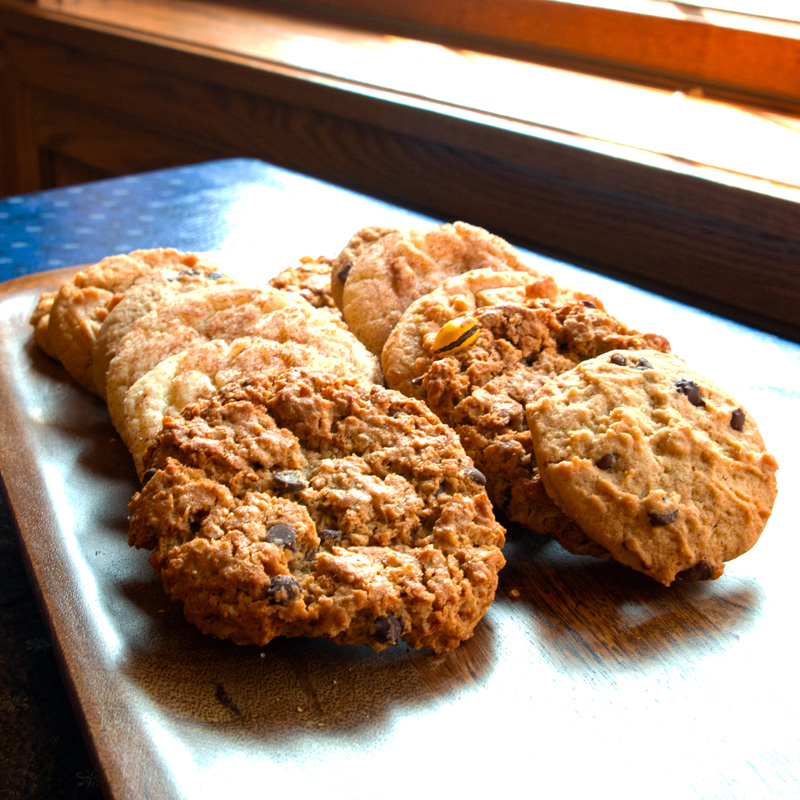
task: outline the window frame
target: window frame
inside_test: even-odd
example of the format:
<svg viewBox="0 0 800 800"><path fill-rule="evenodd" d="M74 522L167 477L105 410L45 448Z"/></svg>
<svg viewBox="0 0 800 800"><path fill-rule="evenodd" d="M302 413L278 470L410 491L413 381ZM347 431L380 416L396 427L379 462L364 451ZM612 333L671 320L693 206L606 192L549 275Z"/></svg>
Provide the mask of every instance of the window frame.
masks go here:
<svg viewBox="0 0 800 800"><path fill-rule="evenodd" d="M291 7L293 11L336 18L391 34L410 36L600 75L800 115L800 24L720 11L693 14L685 5L657 0L609 0L591 5L569 0L411 0L303 0L291 3L262 0L266 5Z"/></svg>

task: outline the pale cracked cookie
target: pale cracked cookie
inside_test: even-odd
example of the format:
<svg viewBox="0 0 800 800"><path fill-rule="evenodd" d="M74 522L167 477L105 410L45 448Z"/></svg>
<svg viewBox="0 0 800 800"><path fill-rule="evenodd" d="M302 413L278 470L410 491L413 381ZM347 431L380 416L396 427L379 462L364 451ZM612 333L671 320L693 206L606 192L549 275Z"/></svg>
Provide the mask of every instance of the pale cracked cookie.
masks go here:
<svg viewBox="0 0 800 800"><path fill-rule="evenodd" d="M199 260L195 254L188 254L169 248L157 248L149 250L139 250L128 254L112 255L78 272L61 286L57 292L43 294L29 321L34 327L34 339L45 352L59 360L74 380L91 391L97 393L92 371L92 351L97 334L110 309L128 289L139 281L149 279L165 265L183 262L195 266Z"/></svg>
<svg viewBox="0 0 800 800"><path fill-rule="evenodd" d="M300 259L299 264L285 268L269 280L269 285L275 288L297 293L316 308L324 309L341 318L341 313L336 304L332 294L331 277L333 259L325 257L312 258L305 257Z"/></svg>
<svg viewBox="0 0 800 800"><path fill-rule="evenodd" d="M770 515L776 495L776 460L768 453L754 418L733 398L672 353L619 350L585 361L544 385L526 409L538 467L545 488L560 508L577 522L588 537L618 561L667 585L678 579L714 579L722 575L724 563L744 553L756 543Z"/></svg>
<svg viewBox="0 0 800 800"><path fill-rule="evenodd" d="M253 336L281 342L291 341L316 347L325 355L348 363L367 380L383 382L378 360L331 315L313 307L298 295L266 286L230 285L198 290L176 297L138 320L120 342L107 371L107 402L112 422L119 432L124 435L124 399L127 392L139 378L164 359L200 342L213 340L232 341L243 336Z"/></svg>
<svg viewBox="0 0 800 800"><path fill-rule="evenodd" d="M175 296L210 286L236 283L234 278L221 272L216 265L200 260L191 254L185 254L185 260L175 264L164 264L149 278L135 284L110 304L108 314L98 331L92 349L92 378L98 394L105 400L108 367L116 352L121 340L130 330L138 319L151 311L156 310Z"/></svg>
<svg viewBox="0 0 800 800"><path fill-rule="evenodd" d="M358 338L374 353L380 354L386 340L405 309L416 299L438 287L445 279L476 269L516 270L535 275L540 274L506 241L482 229L463 222L456 222L412 230L399 230L388 228L366 228L359 231L338 256L332 268L332 290L341 308L345 321Z"/></svg>
<svg viewBox="0 0 800 800"><path fill-rule="evenodd" d="M622 346L631 349L669 349L668 341L660 335L636 332L588 299L558 293L556 301L533 294L521 302L504 302L474 308L467 323L462 316L448 322L439 329L446 349L451 327L456 341L463 327L470 336L459 349L434 352L437 336L425 338L426 357L416 362L424 371L413 379L412 388L442 420L456 429L467 452L487 478L487 490L497 510L513 522L536 532L564 538L583 538L577 526L549 498L541 485L524 408L544 382L583 360Z"/></svg>
<svg viewBox="0 0 800 800"><path fill-rule="evenodd" d="M320 636L342 644L367 645L378 651L400 641L444 653L470 637L495 596L505 530L496 522L480 476L452 431L419 402L380 386L297 368L277 380L248 379L228 385L218 395L185 408L181 417L170 417L146 454L146 482L130 503L130 544L153 549L151 561L169 596L182 603L186 617L203 631L238 643L263 645L278 636Z"/></svg>
<svg viewBox="0 0 800 800"><path fill-rule="evenodd" d="M160 431L165 417L177 415L189 404L211 396L227 384L245 377L276 378L291 368L304 366L346 377L364 378L348 361L324 356L319 348L290 341L281 342L253 337L241 337L230 342L214 340L193 345L163 360L134 383L124 397L122 439L130 451L140 479L144 471L143 457L146 447Z"/></svg>

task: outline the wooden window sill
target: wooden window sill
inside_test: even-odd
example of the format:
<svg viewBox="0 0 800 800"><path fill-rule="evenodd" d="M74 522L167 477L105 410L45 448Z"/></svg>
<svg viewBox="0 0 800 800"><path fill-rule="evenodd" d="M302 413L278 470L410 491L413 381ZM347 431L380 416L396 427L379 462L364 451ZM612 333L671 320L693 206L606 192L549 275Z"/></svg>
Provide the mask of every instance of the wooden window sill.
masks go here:
<svg viewBox="0 0 800 800"><path fill-rule="evenodd" d="M800 119L791 116L492 55L363 30L238 3L178 2L134 2L130 0L41 0L35 4L0 0L0 27L10 32L10 57L27 79L50 92L77 92L85 102L98 102L89 86L76 86L67 63L35 68L34 37L57 40L106 58L112 74L116 63L136 64L198 82L305 107L360 130L381 131L404 144L398 151L382 154L399 162L375 166L382 153L348 154L351 169L306 164L299 150L283 159L284 164L444 216L469 218L529 246L602 269L792 336L800 326L800 158ZM197 103L197 97L160 96L155 91L149 111L154 119L186 113L182 104ZM104 96L102 102L124 112L129 101L123 86L118 96ZM413 164L418 142L426 142L424 157L442 156L440 163ZM426 185L402 172L421 168L429 176ZM242 143L237 154L270 156ZM473 185L476 179L492 181L490 188ZM209 128L220 127L224 122L209 118ZM749 288L728 278L739 275ZM342 155L329 153L331 164Z"/></svg>

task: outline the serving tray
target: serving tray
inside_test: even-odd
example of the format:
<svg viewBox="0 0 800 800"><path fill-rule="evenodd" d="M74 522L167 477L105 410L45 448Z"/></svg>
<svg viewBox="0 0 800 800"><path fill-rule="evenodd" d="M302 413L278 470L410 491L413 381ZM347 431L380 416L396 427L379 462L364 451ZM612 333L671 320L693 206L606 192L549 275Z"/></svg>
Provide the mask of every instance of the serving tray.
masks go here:
<svg viewBox="0 0 800 800"><path fill-rule="evenodd" d="M670 336L674 349L735 395L757 420L779 463L781 493L763 538L751 552L729 564L721 580L664 587L613 563L568 555L548 539L510 530L497 598L472 639L447 656L414 651L404 645L380 653L313 640L278 640L263 648L238 646L200 634L165 597L144 553L127 546L127 504L138 485L130 456L115 434L103 403L74 384L60 366L35 348L27 320L40 292L56 288L74 269L32 275L0 285L0 471L33 583L105 793L112 798L215 798L251 794L282 797L324 792L325 798L483 797L504 790L557 798L613 786L615 797L723 797L790 796L800 767L795 661L797 526L792 488L800 482L797 401L800 396L800 347L603 279L581 287L599 294L612 312Z"/></svg>

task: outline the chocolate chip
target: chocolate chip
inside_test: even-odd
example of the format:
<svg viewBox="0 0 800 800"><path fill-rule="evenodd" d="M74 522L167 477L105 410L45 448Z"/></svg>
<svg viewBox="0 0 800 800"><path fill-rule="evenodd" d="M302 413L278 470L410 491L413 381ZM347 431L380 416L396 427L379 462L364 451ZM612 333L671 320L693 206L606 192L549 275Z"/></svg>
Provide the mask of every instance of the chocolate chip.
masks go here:
<svg viewBox="0 0 800 800"><path fill-rule="evenodd" d="M337 272L337 278L343 285L346 281L349 273L353 265L352 263L349 263Z"/></svg>
<svg viewBox="0 0 800 800"><path fill-rule="evenodd" d="M276 489L280 491L296 492L306 488L307 482L304 475L299 470L287 470L273 473L273 482Z"/></svg>
<svg viewBox="0 0 800 800"><path fill-rule="evenodd" d="M341 531L334 529L322 529L317 532L320 540L324 541L328 541L337 540L341 539L344 535Z"/></svg>
<svg viewBox="0 0 800 800"><path fill-rule="evenodd" d="M663 513L655 512L648 513L649 518L652 526L664 526L670 524L676 520L679 512L677 509L672 511Z"/></svg>
<svg viewBox="0 0 800 800"><path fill-rule="evenodd" d="M610 357L610 362L616 365L621 366L625 366L627 362L626 361L625 357L620 354L615 354Z"/></svg>
<svg viewBox="0 0 800 800"><path fill-rule="evenodd" d="M714 572L714 567L708 561L701 561L693 566L680 572L676 576L676 580L687 581L704 581L712 579Z"/></svg>
<svg viewBox="0 0 800 800"><path fill-rule="evenodd" d="M146 470L143 475L141 481L141 485L143 486L156 474L157 470L155 468L151 468Z"/></svg>
<svg viewBox="0 0 800 800"><path fill-rule="evenodd" d="M471 467L464 470L463 474L468 478L478 484L482 486L486 486L486 478L484 474L476 468Z"/></svg>
<svg viewBox="0 0 800 800"><path fill-rule="evenodd" d="M179 271L178 275L179 277L190 276L197 276L201 274L199 269L195 268L186 268Z"/></svg>
<svg viewBox="0 0 800 800"><path fill-rule="evenodd" d="M296 531L290 526L283 524L277 524L270 527L265 534L268 542L275 544L294 550L296 541Z"/></svg>
<svg viewBox="0 0 800 800"><path fill-rule="evenodd" d="M735 430L740 431L743 429L745 421L745 412L741 408L737 408L732 412L730 422L730 426Z"/></svg>
<svg viewBox="0 0 800 800"><path fill-rule="evenodd" d="M654 367L650 361L644 357L640 357L637 361L636 367L634 368L643 370L654 369Z"/></svg>
<svg viewBox="0 0 800 800"><path fill-rule="evenodd" d="M596 309L597 307L595 303L591 301L587 300L583 300L581 301L583 305L589 308Z"/></svg>
<svg viewBox="0 0 800 800"><path fill-rule="evenodd" d="M380 617L375 620L374 632L373 634L376 641L383 644L396 644L403 631L403 624L401 620L394 616L388 615Z"/></svg>
<svg viewBox="0 0 800 800"><path fill-rule="evenodd" d="M269 585L266 590L267 597L273 601L282 604L289 603L301 594L301 587L298 581L292 576L283 574L279 574L271 577Z"/></svg>
<svg viewBox="0 0 800 800"><path fill-rule="evenodd" d="M436 498L437 497L443 494L448 494L452 493L448 487L447 481L443 480L440 480L439 484L435 493Z"/></svg>
<svg viewBox="0 0 800 800"><path fill-rule="evenodd" d="M212 271L205 276L209 280L216 280L222 277L224 273L217 271Z"/></svg>
<svg viewBox="0 0 800 800"><path fill-rule="evenodd" d="M604 470L611 469L617 462L619 458L619 454L611 452L604 455L599 459L595 463L598 468Z"/></svg>
<svg viewBox="0 0 800 800"><path fill-rule="evenodd" d="M694 381L687 379L679 379L675 384L677 391L686 396L690 403L699 407L705 407L705 402L700 393L700 388Z"/></svg>
<svg viewBox="0 0 800 800"><path fill-rule="evenodd" d="M411 384L416 387L418 387L422 385L423 379L424 376L419 376L417 377L416 377L411 380Z"/></svg>

